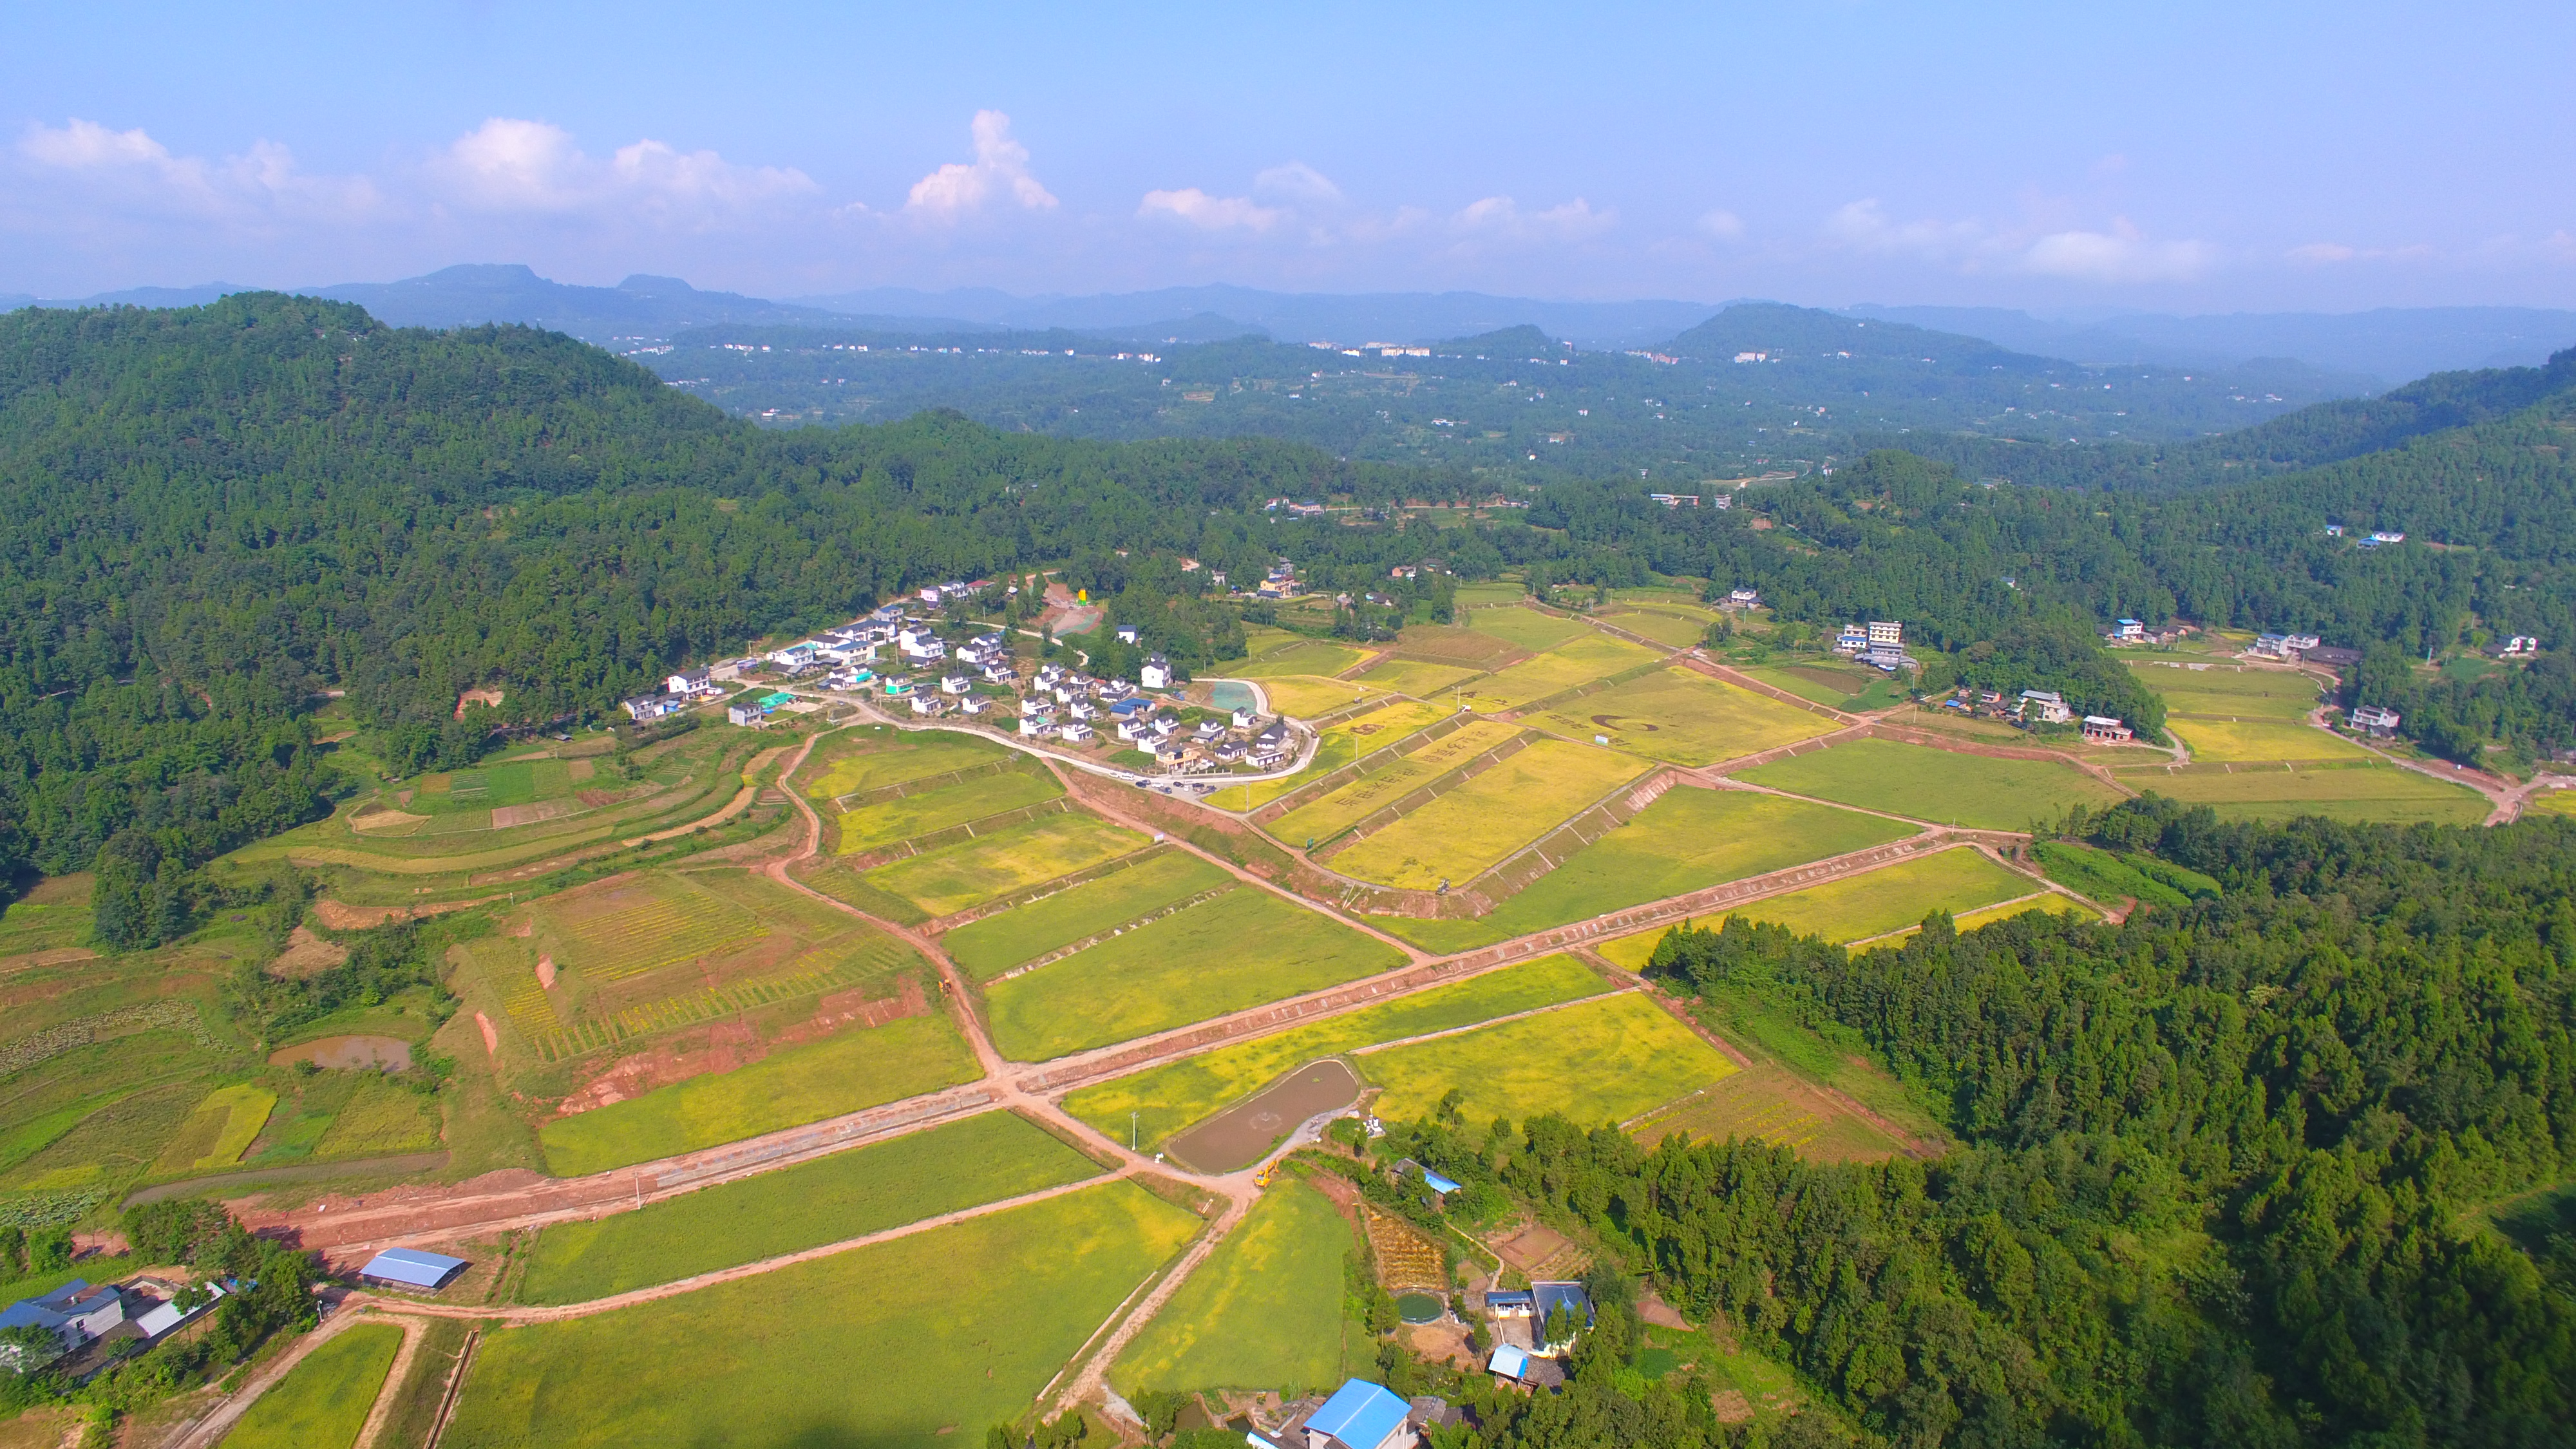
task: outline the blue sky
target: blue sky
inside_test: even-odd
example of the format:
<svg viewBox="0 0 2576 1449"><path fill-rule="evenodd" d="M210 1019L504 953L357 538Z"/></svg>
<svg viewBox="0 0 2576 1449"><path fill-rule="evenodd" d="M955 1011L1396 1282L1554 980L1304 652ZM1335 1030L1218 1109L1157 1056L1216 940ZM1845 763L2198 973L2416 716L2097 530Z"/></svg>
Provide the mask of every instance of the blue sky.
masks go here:
<svg viewBox="0 0 2576 1449"><path fill-rule="evenodd" d="M1313 291L1470 289L1565 298L1681 297L2211 311L2466 303L2576 304L2576 110L2566 98L2576 7L2529 4L2124 4L1418 5L1254 7L52 4L9 3L0 63L0 290L55 295L216 279L275 285L390 279L461 261L522 261L563 280L606 283L638 270L780 297L885 284L1085 293L1215 281Z"/></svg>

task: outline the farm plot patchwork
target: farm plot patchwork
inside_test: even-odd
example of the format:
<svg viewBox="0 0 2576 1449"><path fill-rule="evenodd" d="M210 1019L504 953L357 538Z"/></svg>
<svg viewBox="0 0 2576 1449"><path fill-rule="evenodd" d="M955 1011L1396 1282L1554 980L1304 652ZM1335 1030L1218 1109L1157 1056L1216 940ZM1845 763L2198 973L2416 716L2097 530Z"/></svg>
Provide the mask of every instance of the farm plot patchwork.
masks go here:
<svg viewBox="0 0 2576 1449"><path fill-rule="evenodd" d="M1251 659L1217 666L1227 677L1261 679L1284 675L1335 676L1371 657L1369 652L1355 647L1312 640L1301 640L1277 648Z"/></svg>
<svg viewBox="0 0 2576 1449"><path fill-rule="evenodd" d="M1625 670L1654 662L1662 656L1645 647L1586 630L1583 636L1459 688L1458 697L1482 713L1500 713L1518 709L1538 700Z"/></svg>
<svg viewBox="0 0 2576 1449"><path fill-rule="evenodd" d="M1386 698L1386 691L1363 683L1304 675L1264 677L1258 682L1271 712L1309 720L1365 700Z"/></svg>
<svg viewBox="0 0 2576 1449"><path fill-rule="evenodd" d="M1264 890L1244 886L988 988L984 996L994 1044L1011 1060L1039 1060L1144 1035L1396 968L1406 960L1400 951Z"/></svg>
<svg viewBox="0 0 2576 1449"><path fill-rule="evenodd" d="M1782 925L1802 936L1816 935L1839 944L1887 934L1916 924L1932 910L1945 909L1956 915L2046 889L2041 883L2001 866L1971 847L1959 847L1905 860L1872 871L1739 906L1697 924L1708 928L1731 916ZM1660 927L1605 943L1597 949L1604 958L1632 970L1641 970L1666 929Z"/></svg>
<svg viewBox="0 0 2576 1449"><path fill-rule="evenodd" d="M1397 887L1430 889L1443 880L1462 883L1496 864L1646 769L1629 757L1593 747L1543 739L1330 857L1331 869L1353 877Z"/></svg>
<svg viewBox="0 0 2576 1449"><path fill-rule="evenodd" d="M2350 823L2397 823L2478 824L2491 812L2489 801L2473 791L2375 760L2367 764L2295 765L2270 764L2198 765L2176 769L2137 769L2120 772L2124 784L2194 805L2210 805L2223 820L2285 820L2308 814Z"/></svg>
<svg viewBox="0 0 2576 1449"><path fill-rule="evenodd" d="M1078 1090L1065 1097L1067 1111L1113 1137L1129 1130L1131 1111L1145 1149L1153 1150L1184 1129L1256 1091L1301 1064L1378 1043L1466 1025L1597 995L1611 989L1597 974L1570 956L1556 955L1521 964Z"/></svg>
<svg viewBox="0 0 2576 1449"><path fill-rule="evenodd" d="M1126 1295L1200 1230L1198 1218L1123 1180L615 1313L489 1332L444 1443L450 1449L573 1449L640 1444L862 1443L887 1449L943 1449L948 1430L1017 1418ZM898 1371L817 1374L816 1365L900 1367Z"/></svg>
<svg viewBox="0 0 2576 1449"><path fill-rule="evenodd" d="M1372 916L1372 924L1432 951L1461 951L1527 933L1900 839L1915 831L1907 824L1811 802L1755 793L1686 788L1671 789L1628 822L1595 840L1483 917L1457 920Z"/></svg>
<svg viewBox="0 0 2576 1449"><path fill-rule="evenodd" d="M840 815L835 822L838 854L856 853L1054 799L1065 793L1060 782L1042 766L1034 764L976 776L901 797L876 801Z"/></svg>
<svg viewBox="0 0 2576 1449"><path fill-rule="evenodd" d="M1129 1396L1146 1389L1185 1393L1225 1389L1319 1391L1337 1384L1343 1359L1343 1264L1354 1244L1350 1227L1330 1201L1310 1185L1291 1179L1269 1190L1127 1347L1110 1371L1110 1384Z"/></svg>
<svg viewBox="0 0 2576 1449"><path fill-rule="evenodd" d="M2186 746L2194 762L2368 761L2374 758L2367 750L2325 730L2296 722L2189 718L2168 720L2168 730Z"/></svg>
<svg viewBox="0 0 2576 1449"><path fill-rule="evenodd" d="M802 791L820 803L851 793L881 788L995 762L1009 753L1004 746L963 733L944 731L901 732L890 726L872 726L830 735L816 750L821 759L809 760L800 778Z"/></svg>
<svg viewBox="0 0 2576 1449"><path fill-rule="evenodd" d="M1359 682L1416 697L1429 697L1484 672L1472 666L1390 657L1382 660L1356 676Z"/></svg>
<svg viewBox="0 0 2576 1449"><path fill-rule="evenodd" d="M617 1103L546 1123L538 1134L550 1170L559 1176L577 1176L777 1131L973 1080L980 1074L973 1053L946 1014L933 1012L867 1028L848 1028L812 1044L788 1048L726 1073L699 1076Z"/></svg>
<svg viewBox="0 0 2576 1449"><path fill-rule="evenodd" d="M1835 731L1842 724L1687 669L1674 666L1569 702L1529 722L1576 740L1606 735L1612 747L1659 761L1696 766L1755 753Z"/></svg>
<svg viewBox="0 0 2576 1449"><path fill-rule="evenodd" d="M2025 830L2034 818L2054 821L2075 803L2098 809L2125 799L2122 792L2072 765L2052 761L2000 758L1875 739L1857 739L1745 770L1737 778L1775 789L1938 823L1997 830Z"/></svg>
<svg viewBox="0 0 2576 1449"><path fill-rule="evenodd" d="M1402 757L1398 757L1327 794L1280 817L1269 828L1271 834L1284 841L1327 840L1416 789L1518 735L1518 726L1480 719Z"/></svg>
<svg viewBox="0 0 2576 1449"><path fill-rule="evenodd" d="M1475 609L1466 615L1468 627L1476 632L1490 635L1518 648L1530 651L1544 651L1591 632L1584 624L1574 619L1547 614L1519 605Z"/></svg>
<svg viewBox="0 0 2576 1449"><path fill-rule="evenodd" d="M1362 1071L1385 1088L1373 1110L1388 1121L1425 1118L1452 1089L1461 1093L1460 1109L1470 1123L1501 1117L1518 1122L1553 1111L1583 1125L1627 1119L1734 1073L1732 1062L1663 1010L1634 993L1624 993L1452 1036L1361 1054Z"/></svg>
<svg viewBox="0 0 2576 1449"><path fill-rule="evenodd" d="M1135 865L956 928L942 938L943 947L972 980L983 981L1037 957L1123 925L1197 895L1231 885L1234 877L1219 867L1193 854L1172 849L1141 860Z"/></svg>
<svg viewBox="0 0 2576 1449"><path fill-rule="evenodd" d="M1009 1111L989 1113L588 1221L561 1223L543 1229L530 1249L520 1302L558 1305L594 1299L873 1233L891 1227L1096 1176L1100 1165Z"/></svg>
<svg viewBox="0 0 2576 1449"><path fill-rule="evenodd" d="M866 883L911 904L928 918L944 916L1140 850L1150 844L1146 838L1085 812L1048 815L976 838L946 845L866 872Z"/></svg>

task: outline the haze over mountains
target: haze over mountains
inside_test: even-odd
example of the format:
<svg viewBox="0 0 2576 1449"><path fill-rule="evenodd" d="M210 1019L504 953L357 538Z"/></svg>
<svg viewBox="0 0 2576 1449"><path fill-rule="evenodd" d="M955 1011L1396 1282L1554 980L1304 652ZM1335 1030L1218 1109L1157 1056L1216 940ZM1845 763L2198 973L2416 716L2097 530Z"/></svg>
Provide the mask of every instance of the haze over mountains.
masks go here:
<svg viewBox="0 0 2576 1449"><path fill-rule="evenodd" d="M1661 299L1595 302L1503 297L1471 292L1342 294L1290 293L1217 285L1110 294L1018 296L985 287L933 292L894 287L780 300L698 289L682 279L638 274L610 288L555 282L522 265L469 264L407 279L292 289L360 304L391 324L440 327L504 320L545 326L597 343L666 338L682 328L721 325L868 327L887 332L1080 331L1132 342L1209 342L1257 333L1284 341L1425 342L1529 325L1584 348L1620 350L1652 346L1705 321L1728 303ZM2376 391L2438 370L2535 364L2576 340L2576 311L2513 307L2387 308L2358 313L2116 314L2047 317L2010 309L1873 305L1845 308L1846 313L1975 338L2019 352L2095 365L2235 366L2259 359L2289 359L2338 378L2345 391ZM46 299L45 305L188 306L250 288L211 282L192 287L142 287L76 299ZM0 293L0 310L36 304L33 295Z"/></svg>

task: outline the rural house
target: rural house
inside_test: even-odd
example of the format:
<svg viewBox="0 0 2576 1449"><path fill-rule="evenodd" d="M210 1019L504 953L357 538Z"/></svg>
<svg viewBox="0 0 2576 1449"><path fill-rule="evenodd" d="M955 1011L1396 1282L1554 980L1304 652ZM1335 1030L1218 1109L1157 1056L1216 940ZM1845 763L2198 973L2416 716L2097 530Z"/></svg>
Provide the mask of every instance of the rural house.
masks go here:
<svg viewBox="0 0 2576 1449"><path fill-rule="evenodd" d="M0 1314L0 1330L35 1326L55 1333L61 1354L71 1353L126 1321L123 1297L114 1285L93 1285L77 1279L49 1293L16 1302ZM23 1363L25 1346L0 1342L0 1365L23 1371L52 1361L51 1356L32 1366Z"/></svg>
<svg viewBox="0 0 2576 1449"><path fill-rule="evenodd" d="M1412 1407L1383 1386L1355 1378L1346 1381L1325 1403L1308 1415L1303 1425L1304 1449L1411 1449L1419 1440L1409 1420Z"/></svg>
<svg viewBox="0 0 2576 1449"><path fill-rule="evenodd" d="M2019 712L2024 723L2066 723L2072 721L2073 715L2060 694L2052 691L2025 690L2020 697Z"/></svg>
<svg viewBox="0 0 2576 1449"><path fill-rule="evenodd" d="M2118 718L2093 715L2086 715L2082 724L2082 735L2085 740L2092 743L2124 743L2132 740L2134 732Z"/></svg>
<svg viewBox="0 0 2576 1449"><path fill-rule="evenodd" d="M2362 706L2352 711L2351 720L2355 727L2376 738L2388 738L2395 734L2401 719L2399 712L2380 706Z"/></svg>

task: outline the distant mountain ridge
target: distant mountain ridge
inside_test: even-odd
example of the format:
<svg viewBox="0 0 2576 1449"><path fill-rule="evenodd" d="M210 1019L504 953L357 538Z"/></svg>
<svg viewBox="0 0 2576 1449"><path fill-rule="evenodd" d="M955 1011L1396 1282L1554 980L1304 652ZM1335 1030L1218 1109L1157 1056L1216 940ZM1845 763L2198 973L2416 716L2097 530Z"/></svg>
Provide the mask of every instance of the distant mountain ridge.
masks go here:
<svg viewBox="0 0 2576 1449"><path fill-rule="evenodd" d="M2007 347L2096 364L2144 363L2185 367L2238 365L2261 358L2294 358L2316 368L2370 375L2382 387L2444 371L2535 365L2576 341L2576 311L2515 307L2384 308L2354 313L2246 313L2187 316L2128 314L2089 319L2048 319L2004 308L1863 305L1842 309L1845 315L1904 323L1986 339Z"/></svg>

